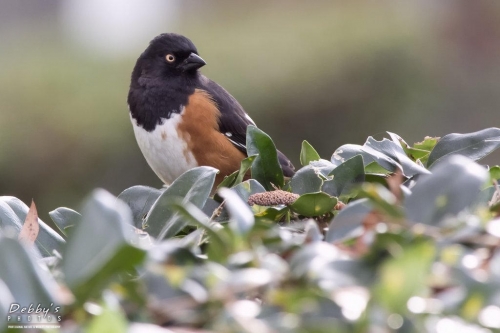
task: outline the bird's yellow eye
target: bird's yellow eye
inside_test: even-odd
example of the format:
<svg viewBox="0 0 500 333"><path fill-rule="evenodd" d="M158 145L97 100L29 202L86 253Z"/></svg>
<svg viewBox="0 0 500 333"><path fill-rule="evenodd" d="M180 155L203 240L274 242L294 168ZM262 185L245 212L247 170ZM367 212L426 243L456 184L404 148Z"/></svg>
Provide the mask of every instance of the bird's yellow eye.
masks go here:
<svg viewBox="0 0 500 333"><path fill-rule="evenodd" d="M171 54L167 54L166 56L166 60L169 62L173 62L175 61L175 57Z"/></svg>

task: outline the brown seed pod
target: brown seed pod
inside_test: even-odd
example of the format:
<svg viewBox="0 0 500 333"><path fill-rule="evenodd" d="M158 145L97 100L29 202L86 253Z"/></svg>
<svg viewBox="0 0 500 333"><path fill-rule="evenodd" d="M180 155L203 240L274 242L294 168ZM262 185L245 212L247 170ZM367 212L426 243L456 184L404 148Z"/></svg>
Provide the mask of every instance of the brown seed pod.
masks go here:
<svg viewBox="0 0 500 333"><path fill-rule="evenodd" d="M252 194L248 199L248 204L252 206L253 205L267 206L284 205L289 205L293 203L300 195L281 190L272 191L261 193Z"/></svg>

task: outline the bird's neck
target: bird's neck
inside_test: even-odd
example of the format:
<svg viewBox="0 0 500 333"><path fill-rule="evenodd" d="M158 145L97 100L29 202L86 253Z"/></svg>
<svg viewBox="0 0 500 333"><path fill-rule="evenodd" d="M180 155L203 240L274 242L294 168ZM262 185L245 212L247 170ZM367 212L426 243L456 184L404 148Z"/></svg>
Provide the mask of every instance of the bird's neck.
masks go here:
<svg viewBox="0 0 500 333"><path fill-rule="evenodd" d="M175 82L166 80L150 79L146 77L141 77L136 84L131 85L128 97L128 102L131 115L135 120L138 125L149 131L153 131L157 125L161 124L175 113L180 113L182 109L187 103L189 96L195 91L195 85L188 80L182 80L183 82Z"/></svg>

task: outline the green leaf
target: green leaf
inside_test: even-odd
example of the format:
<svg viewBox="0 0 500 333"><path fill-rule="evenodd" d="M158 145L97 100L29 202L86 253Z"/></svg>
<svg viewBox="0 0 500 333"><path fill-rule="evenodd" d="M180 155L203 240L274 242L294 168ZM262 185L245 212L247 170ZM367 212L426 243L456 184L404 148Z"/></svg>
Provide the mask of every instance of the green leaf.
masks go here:
<svg viewBox="0 0 500 333"><path fill-rule="evenodd" d="M118 199L123 201L131 208L133 216L134 225L138 228L142 228L142 225L148 213L155 202L162 193L164 191L147 186L133 186L123 191L118 195Z"/></svg>
<svg viewBox="0 0 500 333"><path fill-rule="evenodd" d="M224 188L228 188L232 187L235 182L238 175L239 171L236 171L232 173L224 177L224 178L220 183L217 188L217 189Z"/></svg>
<svg viewBox="0 0 500 333"><path fill-rule="evenodd" d="M199 234L204 232L203 228L196 229L197 230L182 238L175 238L166 240L149 250L148 263L153 262L161 265L167 262L172 265L189 267L198 264L200 264L204 261L195 255L190 248L192 244L190 243L194 239L190 239L192 234L197 234L195 238L199 237ZM206 216L202 216L203 223L209 219ZM194 218L191 214L188 218ZM176 202L183 205L181 201ZM197 222L192 224L199 223Z"/></svg>
<svg viewBox="0 0 500 333"><path fill-rule="evenodd" d="M365 183L362 187L360 195L369 199L373 206L373 207L377 208L382 212L386 213L387 215L397 219L405 217L404 212L398 203L396 197L387 188L382 185L375 183Z"/></svg>
<svg viewBox="0 0 500 333"><path fill-rule="evenodd" d="M85 279L80 280L73 285L68 285L71 289L76 297L78 305L92 298L97 297L113 279L133 278L130 274L134 271L135 267L143 262L146 257L146 252L133 246L124 244L117 247L112 257L106 258L99 257L95 264L102 265L100 270L92 274L85 277ZM86 268L93 268L92 263L86 262L85 265Z"/></svg>
<svg viewBox="0 0 500 333"><path fill-rule="evenodd" d="M337 199L323 192L318 192L314 193L307 193L300 196L294 203L290 205L290 208L296 212L304 216L309 216L309 217L322 215L333 210L333 209L337 203Z"/></svg>
<svg viewBox="0 0 500 333"><path fill-rule="evenodd" d="M255 214L255 218L259 220L260 221L268 221L277 222L281 220L289 210L289 208L285 206L283 207L269 207L260 212Z"/></svg>
<svg viewBox="0 0 500 333"><path fill-rule="evenodd" d="M0 224L1 230L8 234L12 234L18 236L22 228L22 223L20 219L8 204L0 199Z"/></svg>
<svg viewBox="0 0 500 333"><path fill-rule="evenodd" d="M52 256L54 250L55 250L61 253L66 242L60 235L41 220L38 218L39 228L39 232L35 243L41 254L45 257ZM29 211L29 207L17 198L9 196L0 196L0 202L6 203L11 209L7 210L4 204L3 214L1 206L0 209L0 219L2 219L1 223L9 223L14 228L16 237L19 233L20 230L13 226L19 222L19 226L23 224ZM12 220L13 216L17 216L17 219ZM12 222L8 222L9 219Z"/></svg>
<svg viewBox="0 0 500 333"><path fill-rule="evenodd" d="M354 286L369 286L372 282L375 272L368 266L364 262L351 260L337 260L330 262L323 267L320 273L320 279L325 282L322 287L326 292L334 292L339 289L342 288Z"/></svg>
<svg viewBox="0 0 500 333"><path fill-rule="evenodd" d="M224 188L219 190L219 194L225 201L225 206L229 213L231 219L230 220L229 226L236 234L245 236L251 230L253 226L255 221L254 216L247 203L244 202L236 193L229 189Z"/></svg>
<svg viewBox="0 0 500 333"><path fill-rule="evenodd" d="M428 150L419 149L411 147L398 135L394 133L390 132L387 132L390 136L393 142L395 143L402 148L406 155L413 161L418 161L422 164L422 159L426 159L430 152L430 149Z"/></svg>
<svg viewBox="0 0 500 333"><path fill-rule="evenodd" d="M239 171L237 171L225 177L222 182L218 185L217 189L224 188L224 187L229 188L233 187L241 183L247 173L250 169L253 163L257 156L258 155L252 155L242 160L241 162ZM218 201L222 201L222 199L216 194L214 198Z"/></svg>
<svg viewBox="0 0 500 333"><path fill-rule="evenodd" d="M8 323L8 316L10 313L10 307L15 301L14 297L2 279L0 279L0 332L6 332Z"/></svg>
<svg viewBox="0 0 500 333"><path fill-rule="evenodd" d="M441 138L430 154L427 165L429 167L434 164L441 161L445 156L457 154L465 156L475 161L479 160L486 156L495 150L500 146L500 128L489 128L480 131L464 134L456 134L458 133L449 134Z"/></svg>
<svg viewBox="0 0 500 333"><path fill-rule="evenodd" d="M217 170L213 168L204 166L191 169L183 174L172 183L160 196L153 205L145 221L144 225L145 229L150 235L159 239L170 238L178 234L186 225L184 221L176 215L172 209L171 202L179 197L184 198L185 202L190 202L199 208L203 207L212 190Z"/></svg>
<svg viewBox="0 0 500 333"><path fill-rule="evenodd" d="M401 166L400 168L405 176L409 177L413 176L417 174L429 174L430 172L421 165L411 160L406 154L400 144L396 144L396 143L390 140L384 138L383 140L379 141L376 140L371 137L369 137L364 145L364 149L371 148L376 151L381 153L395 161Z"/></svg>
<svg viewBox="0 0 500 333"><path fill-rule="evenodd" d="M290 270L293 277L300 278L308 276L313 278L319 276L322 270L328 263L338 259L339 252L330 244L320 241L303 245L298 251L296 251L290 259Z"/></svg>
<svg viewBox="0 0 500 333"><path fill-rule="evenodd" d="M409 146L404 139L397 134L392 132L387 131L386 133L388 133L392 140L395 144L402 148L407 147Z"/></svg>
<svg viewBox="0 0 500 333"><path fill-rule="evenodd" d="M201 228L206 232L209 237L210 248L208 252L210 259L219 262L224 261L227 257L229 249L228 243L224 239L213 226L209 224L209 219L200 209L190 202L184 202L176 199L171 205L174 210L179 213L182 218L191 224Z"/></svg>
<svg viewBox="0 0 500 333"><path fill-rule="evenodd" d="M390 173L390 171L385 169L375 162L372 162L368 164L364 167L365 174L377 174L386 175Z"/></svg>
<svg viewBox="0 0 500 333"><path fill-rule="evenodd" d="M352 324L345 320L341 307L331 299L327 297L318 297L313 303L316 310L304 310L304 313L302 314L301 327L302 332L311 332L326 333L328 332L345 333L355 332Z"/></svg>
<svg viewBox="0 0 500 333"><path fill-rule="evenodd" d="M363 159L361 155L356 155L338 166L332 171L330 175L334 176L332 180L325 181L322 187L322 191L327 193L333 196L340 196L341 194L345 194L353 189L354 186L363 182L365 178Z"/></svg>
<svg viewBox="0 0 500 333"><path fill-rule="evenodd" d="M422 142L418 142L413 145L413 148L420 150L429 152L430 153L434 148L440 139L439 137L425 137L423 141Z"/></svg>
<svg viewBox="0 0 500 333"><path fill-rule="evenodd" d="M483 188L474 201L474 206L481 206L488 207L489 202L491 201L494 193L495 193L496 189L494 186L488 186L490 187Z"/></svg>
<svg viewBox="0 0 500 333"><path fill-rule="evenodd" d="M300 162L302 166L304 166L308 165L311 161L315 161L320 160L320 157L316 150L315 150L311 144L309 144L305 139L302 143L301 151L300 156Z"/></svg>
<svg viewBox="0 0 500 333"><path fill-rule="evenodd" d="M230 276L226 284L226 288L236 293L240 293L249 292L255 291L265 287L273 282L273 277L270 271L266 269L258 268L245 268L232 271Z"/></svg>
<svg viewBox="0 0 500 333"><path fill-rule="evenodd" d="M335 169L337 165L335 165L329 161L327 160L322 159L315 161L311 161L309 164L315 171L321 179L325 179L326 180L332 178L329 176L333 170L334 169Z"/></svg>
<svg viewBox="0 0 500 333"><path fill-rule="evenodd" d="M127 331L127 320L124 314L117 309L112 309L108 306L104 306L101 313L96 316L92 318L88 327L85 331L89 333L99 333L103 332L112 333L121 333Z"/></svg>
<svg viewBox="0 0 500 333"><path fill-rule="evenodd" d="M319 192L323 183L323 181L318 174L318 170L311 165L308 165L298 170L292 178L291 183L292 192L301 195L301 194Z"/></svg>
<svg viewBox="0 0 500 333"><path fill-rule="evenodd" d="M266 192L265 188L257 181L253 179L251 179L237 185L231 189L245 202L248 202L248 199L250 195L257 193L261 193Z"/></svg>
<svg viewBox="0 0 500 333"><path fill-rule="evenodd" d="M386 139L379 141L375 140L373 137L369 137L363 146L349 144L342 146L335 151L332 157L332 163L338 165L350 158L357 155L362 155L363 159L365 165L375 162L385 169L393 172L397 169L401 169L406 177L410 177L417 174L427 174L430 172L419 164L413 161L408 157L398 141L396 143L390 140Z"/></svg>
<svg viewBox="0 0 500 333"><path fill-rule="evenodd" d="M82 302L100 292L113 277L120 273L131 270L145 258L145 251L133 246L132 242L137 241L137 235L133 232L132 215L129 207L104 190L96 190L86 202L82 211L82 221L75 226L70 236L63 255L62 268L66 283L76 296L78 301Z"/></svg>
<svg viewBox="0 0 500 333"><path fill-rule="evenodd" d="M332 155L331 162L336 165L339 165L343 163L347 160L357 155L362 155L365 166L373 162L379 164L383 168L392 172L393 172L398 168L403 169L396 161L382 153L379 152L370 147L363 146L351 144L347 144L338 148Z"/></svg>
<svg viewBox="0 0 500 333"><path fill-rule="evenodd" d="M51 303L58 303L59 300L57 283L47 271L42 269L39 263L32 258L25 247L20 244L17 240L5 237L0 237L0 281L3 281L17 303L21 306L27 307L31 304L39 304L49 308Z"/></svg>
<svg viewBox="0 0 500 333"><path fill-rule="evenodd" d="M351 202L345 206L331 222L324 241L332 243L341 241L351 237L355 234L357 235L359 230L361 230L363 222L368 214L373 210L372 206L367 199L362 199Z"/></svg>
<svg viewBox="0 0 500 333"><path fill-rule="evenodd" d="M312 219L309 219L306 223L305 227L306 241L307 242L319 242L323 240L323 236L320 230L316 221Z"/></svg>
<svg viewBox="0 0 500 333"><path fill-rule="evenodd" d="M6 197L0 197L0 235L4 234L17 239L22 229L23 225L19 217L14 211L6 202L1 200L1 199ZM47 257L52 255L51 251L45 251L42 256L41 251L36 243L37 247L29 247L28 249L35 258L40 259L45 256Z"/></svg>
<svg viewBox="0 0 500 333"><path fill-rule="evenodd" d="M425 137L424 141L415 143L413 147L403 147L407 155L414 160L419 162L423 165L427 165L430 153L439 140L439 137Z"/></svg>
<svg viewBox="0 0 500 333"><path fill-rule="evenodd" d="M157 314L156 321L160 320L166 322L172 319L171 314L176 312L175 323L185 326L192 325L199 323L200 315L195 311L198 304L194 298L189 294L187 290L178 288L186 283L186 269L182 267L170 266L171 269L165 269L165 265L157 264L155 265L148 265L148 269L141 278L146 286L150 297L154 297L155 306L148 306ZM150 323L149 326L143 327L139 332L149 332L153 333L158 327L154 325L154 330ZM199 284L193 284L197 287L191 292L195 293L198 292L206 294L205 288L199 288Z"/></svg>
<svg viewBox="0 0 500 333"><path fill-rule="evenodd" d="M254 162L258 155L251 155L241 161L240 168L234 183L231 185L233 186L238 184L242 182L245 176L252 166Z"/></svg>
<svg viewBox="0 0 500 333"><path fill-rule="evenodd" d="M496 165L489 168L488 173L489 171L490 179L493 180L499 180L500 178L500 166Z"/></svg>
<svg viewBox="0 0 500 333"><path fill-rule="evenodd" d="M374 174L368 173L370 174L365 174L365 183L376 183L385 186L387 186L387 177L389 176L382 174Z"/></svg>
<svg viewBox="0 0 500 333"><path fill-rule="evenodd" d="M375 290L376 299L383 304L390 311L399 313L401 309L405 309L409 298L413 296L419 296L426 293L426 285L431 265L435 255L435 246L431 241L424 239L418 239L411 244L405 247L403 251L398 257L389 260L384 263L380 270L380 281Z"/></svg>
<svg viewBox="0 0 500 333"><path fill-rule="evenodd" d="M408 148L404 148L405 153L413 160L415 161L419 161L424 165L426 165L430 152L428 151L418 149L411 147L406 147Z"/></svg>
<svg viewBox="0 0 500 333"><path fill-rule="evenodd" d="M81 214L71 209L65 207L61 207L49 212L49 215L54 223L63 234L67 236L67 231L73 227L81 221Z"/></svg>
<svg viewBox="0 0 500 333"><path fill-rule="evenodd" d="M455 215L471 204L477 197L482 186L486 181L488 177L487 171L481 166L467 158L459 155L455 155L444 160L432 169L432 175L421 176L412 189L412 193L406 197L404 205L407 219L412 223L438 224L446 215Z"/></svg>
<svg viewBox="0 0 500 333"><path fill-rule="evenodd" d="M258 155L255 159L251 168L252 172L252 177L260 183L269 191L274 189L272 184L280 188L282 188L284 184L284 176L280 165L278 159L276 148L271 138L265 133L253 125L249 125L247 128L247 132L246 143L248 155Z"/></svg>

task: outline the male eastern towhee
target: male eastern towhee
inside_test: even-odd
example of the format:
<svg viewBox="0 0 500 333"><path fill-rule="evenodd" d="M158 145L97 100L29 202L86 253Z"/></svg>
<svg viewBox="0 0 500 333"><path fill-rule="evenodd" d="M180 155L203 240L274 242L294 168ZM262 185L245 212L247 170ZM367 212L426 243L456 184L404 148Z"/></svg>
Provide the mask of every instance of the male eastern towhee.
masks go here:
<svg viewBox="0 0 500 333"><path fill-rule="evenodd" d="M194 44L187 38L178 34L166 33L155 37L138 59L132 73L128 101L131 119L138 144L149 165L163 182L170 184L185 171L198 166L211 166L221 171L216 178L217 185L224 177L239 169L241 160L246 157L246 130L248 125L255 125L239 103L223 88L200 73L198 69L207 63L200 57ZM286 177L291 177L294 173L294 167L285 155L278 151L279 162Z"/></svg>

